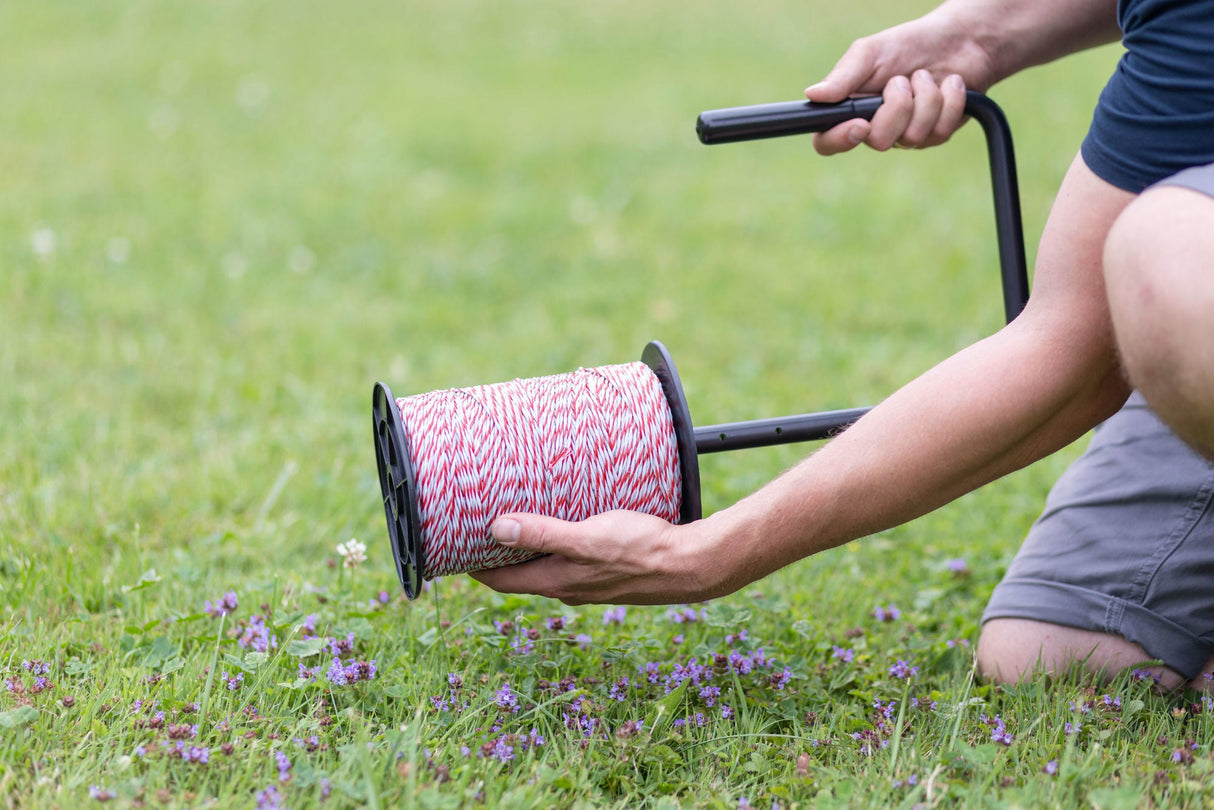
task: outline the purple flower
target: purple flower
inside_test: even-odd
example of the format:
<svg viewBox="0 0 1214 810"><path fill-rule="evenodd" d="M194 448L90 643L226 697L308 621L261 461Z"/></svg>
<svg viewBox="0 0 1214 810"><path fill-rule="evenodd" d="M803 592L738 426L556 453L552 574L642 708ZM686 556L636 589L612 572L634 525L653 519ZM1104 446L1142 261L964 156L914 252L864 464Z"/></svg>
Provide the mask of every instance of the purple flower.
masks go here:
<svg viewBox="0 0 1214 810"><path fill-rule="evenodd" d="M89 785L89 791L90 797L97 801L105 802L116 798L116 793L96 785Z"/></svg>
<svg viewBox="0 0 1214 810"><path fill-rule="evenodd" d="M50 667L48 663L35 659L33 660L26 660L22 662L22 667L32 674L38 676L49 675Z"/></svg>
<svg viewBox="0 0 1214 810"><path fill-rule="evenodd" d="M689 606L685 606L680 609L676 608L672 608L667 611L666 615L669 620L675 624L694 623L700 621L700 614Z"/></svg>
<svg viewBox="0 0 1214 810"><path fill-rule="evenodd" d="M891 622L898 619L902 613L895 605L891 604L884 608L879 605L875 607L872 613L873 617L882 622Z"/></svg>
<svg viewBox="0 0 1214 810"><path fill-rule="evenodd" d="M1010 746L1014 743L1014 738L1011 734L1007 732L1004 722L1000 715L996 715L993 720L989 719L983 714L982 719L991 729L991 737L992 741L1006 746Z"/></svg>
<svg viewBox="0 0 1214 810"><path fill-rule="evenodd" d="M257 810L282 810L284 806L282 803L282 798L278 788L274 785L270 785L265 790L257 792L255 795L256 806Z"/></svg>
<svg viewBox="0 0 1214 810"><path fill-rule="evenodd" d="M243 648L248 648L258 652L266 652L278 646L276 636L271 632L271 628L266 625L264 617L259 615L255 615L250 618L248 626L244 628L236 643Z"/></svg>
<svg viewBox="0 0 1214 810"><path fill-rule="evenodd" d="M278 778L280 782L284 782L290 779L290 773L292 766L291 762L284 752L280 751L275 752L276 765L278 772Z"/></svg>
<svg viewBox="0 0 1214 810"><path fill-rule="evenodd" d="M512 638L510 645L515 652L521 655L528 655L535 651L535 645L532 639L524 634L520 627L520 632Z"/></svg>
<svg viewBox="0 0 1214 810"><path fill-rule="evenodd" d="M528 737L529 742L532 747L542 746L545 744L545 740L543 736L539 734L537 728L532 728Z"/></svg>
<svg viewBox="0 0 1214 810"><path fill-rule="evenodd" d="M209 763L209 749L205 747L195 746L184 746L181 751L181 757L184 761L202 764Z"/></svg>
<svg viewBox="0 0 1214 810"><path fill-rule="evenodd" d="M898 679L908 679L918 673L918 666L912 667L906 661L899 659L894 665L890 666L888 671L891 676Z"/></svg>
<svg viewBox="0 0 1214 810"><path fill-rule="evenodd" d="M226 688L230 691L235 691L239 689L243 682L243 673L238 673L233 676L229 676L228 672L224 671L221 676L225 684Z"/></svg>
<svg viewBox="0 0 1214 810"><path fill-rule="evenodd" d="M782 691L788 685L792 678L792 673L791 668L786 666L782 672L772 674L770 678L770 684L774 689Z"/></svg>
<svg viewBox="0 0 1214 810"><path fill-rule="evenodd" d="M491 753L492 757L504 763L511 761L515 758L513 746L509 745L504 735L496 740Z"/></svg>
<svg viewBox="0 0 1214 810"><path fill-rule="evenodd" d="M965 559L961 558L955 558L948 560L946 564L948 569L955 574L964 574L969 572L968 565Z"/></svg>
<svg viewBox="0 0 1214 810"><path fill-rule="evenodd" d="M707 707L713 707L720 695L721 691L720 687L706 686L700 690L699 695Z"/></svg>
<svg viewBox="0 0 1214 810"><path fill-rule="evenodd" d="M606 609L603 618L603 625L619 625L623 623L627 612L625 606L621 605Z"/></svg>
<svg viewBox="0 0 1214 810"><path fill-rule="evenodd" d="M345 639L339 639L332 637L328 638L329 644L329 650L332 655L339 657L353 652L355 641L354 633L350 631Z"/></svg>
<svg viewBox="0 0 1214 810"><path fill-rule="evenodd" d="M1067 736L1071 736L1080 732L1083 726L1078 722L1072 723L1067 721L1064 726L1064 731Z"/></svg>
<svg viewBox="0 0 1214 810"><path fill-rule="evenodd" d="M832 657L841 660L845 663L850 663L853 659L855 654L853 649L840 647L836 645L833 645Z"/></svg>
<svg viewBox="0 0 1214 810"><path fill-rule="evenodd" d="M729 706L723 703L720 710L722 718L726 720L732 719L734 716L734 710Z"/></svg>
<svg viewBox="0 0 1214 810"><path fill-rule="evenodd" d="M574 640L581 649L588 649L592 643L592 638L587 634L582 633L577 635Z"/></svg>
<svg viewBox="0 0 1214 810"><path fill-rule="evenodd" d="M340 658L334 658L329 668L325 674L331 685L344 686L361 681L373 680L377 673L377 665L376 661L351 660L348 664L343 664Z"/></svg>
<svg viewBox="0 0 1214 810"><path fill-rule="evenodd" d="M217 599L214 603L210 600L206 600L204 604L204 611L214 618L222 616L235 611L238 606L238 598L234 591L228 590L221 599Z"/></svg>
<svg viewBox="0 0 1214 810"><path fill-rule="evenodd" d="M518 697L512 690L507 681L494 695L494 702L499 708L511 713L518 713L520 709Z"/></svg>
<svg viewBox="0 0 1214 810"><path fill-rule="evenodd" d="M609 697L617 701L621 702L626 699L627 691L629 684L629 680L626 676L613 684L609 691Z"/></svg>
<svg viewBox="0 0 1214 810"><path fill-rule="evenodd" d="M731 667L740 674L745 675L749 674L753 669L756 662L753 658L744 655L736 650L732 650L729 654L728 661Z"/></svg>
<svg viewBox="0 0 1214 810"><path fill-rule="evenodd" d="M1044 764L1042 771L1046 774L1052 776L1056 775L1058 771L1058 761L1053 759Z"/></svg>
<svg viewBox="0 0 1214 810"><path fill-rule="evenodd" d="M342 663L340 658L334 658L326 674L327 679L334 685L343 686L348 685L349 681L346 672L346 668Z"/></svg>

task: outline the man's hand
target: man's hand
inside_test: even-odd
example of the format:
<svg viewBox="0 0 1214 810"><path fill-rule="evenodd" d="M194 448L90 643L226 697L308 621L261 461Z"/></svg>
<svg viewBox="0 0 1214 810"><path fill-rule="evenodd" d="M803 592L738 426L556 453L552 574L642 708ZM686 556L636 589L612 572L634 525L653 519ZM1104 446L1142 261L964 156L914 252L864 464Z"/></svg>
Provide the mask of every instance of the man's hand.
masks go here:
<svg viewBox="0 0 1214 810"><path fill-rule="evenodd" d="M576 523L533 514L502 515L491 527L495 539L504 545L548 555L520 564L472 573L473 578L498 591L514 593L531 593L558 599L568 604L603 603L630 604L678 604L699 601L728 593L743 583L730 587L715 577L720 572L710 559L713 544L703 530L704 520L687 526L676 526L658 518L634 512L612 511Z"/></svg>
<svg viewBox="0 0 1214 810"><path fill-rule="evenodd" d="M943 144L962 124L967 86L984 90L994 78L990 61L984 50L966 36L948 15L938 12L854 42L825 78L805 90L811 102L836 103L853 96L882 94L884 102L870 122L858 118L814 136L814 147L820 154L830 155L848 151L863 143L882 152L892 147L918 148Z"/></svg>

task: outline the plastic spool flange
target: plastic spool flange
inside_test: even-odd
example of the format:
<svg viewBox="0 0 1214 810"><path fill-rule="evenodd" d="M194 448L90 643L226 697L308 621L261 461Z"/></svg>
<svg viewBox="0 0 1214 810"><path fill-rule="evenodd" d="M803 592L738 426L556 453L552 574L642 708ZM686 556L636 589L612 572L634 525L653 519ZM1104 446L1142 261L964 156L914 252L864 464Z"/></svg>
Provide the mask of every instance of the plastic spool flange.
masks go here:
<svg viewBox="0 0 1214 810"><path fill-rule="evenodd" d="M680 378L669 352L661 342L654 340L644 348L641 359L653 372L660 382L671 412L677 442L679 463L682 482L679 523L688 523L700 519L702 515L698 454L692 421Z"/></svg>
<svg viewBox="0 0 1214 810"><path fill-rule="evenodd" d="M417 503L416 479L409 451L407 437L396 400L388 386L381 382L375 385L373 395L373 423L377 464L387 523L398 576L408 598L415 599L421 591L424 568L424 549L421 537L421 526Z"/></svg>

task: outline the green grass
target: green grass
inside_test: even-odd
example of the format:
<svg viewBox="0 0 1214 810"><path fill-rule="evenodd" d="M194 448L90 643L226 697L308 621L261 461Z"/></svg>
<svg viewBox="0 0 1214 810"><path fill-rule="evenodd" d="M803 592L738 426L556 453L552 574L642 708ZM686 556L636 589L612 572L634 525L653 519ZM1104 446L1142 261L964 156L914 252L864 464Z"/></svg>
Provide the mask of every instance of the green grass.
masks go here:
<svg viewBox="0 0 1214 810"><path fill-rule="evenodd" d="M1001 313L983 142L972 125L938 151L819 159L804 139L704 149L693 136L695 114L706 108L795 98L855 37L915 12L903 4L722 3L394 2L17 2L0 8L0 476L0 796L12 808L91 804L90 785L121 806L250 806L271 785L289 807L325 806L772 806L1201 806L1211 760L1207 716L1127 680L1096 691L1081 681L1000 690L972 681L969 655L983 604L1073 448L917 522L798 564L676 625L662 608L629 610L622 624L603 624L603 609L494 595L464 577L447 578L413 604L398 597L370 445L370 387L381 378L402 394L632 360L655 337L674 352L698 424L873 403L945 355L998 327ZM1022 76L994 89L1016 132L1029 253L1116 50L1108 49ZM789 447L704 458L704 497L710 511L741 497L809 450ZM774 663L747 674L717 666L718 699L663 686L677 664L761 648ZM378 663L374 680L328 688L330 656L302 625L313 614L318 639L354 637L353 657ZM334 547L354 536L370 546L364 566L343 571ZM262 653L239 640L264 620L277 640ZM231 588L241 606L220 620L202 609ZM1123 704L1083 714L1080 734L1062 731L1107 692ZM173 754L177 740L209 751L205 764ZM1013 744L995 742L983 716L1004 721ZM518 699L517 714L494 702L507 682ZM919 668L909 681L888 674L899 659ZM897 622L873 618L875 604L899 606ZM507 763L492 756L499 741L516 749ZM658 683L643 678L645 663L660 663ZM953 557L969 562L966 576L947 570ZM42 661L53 688L37 688ZM292 763L282 782L276 753Z"/></svg>

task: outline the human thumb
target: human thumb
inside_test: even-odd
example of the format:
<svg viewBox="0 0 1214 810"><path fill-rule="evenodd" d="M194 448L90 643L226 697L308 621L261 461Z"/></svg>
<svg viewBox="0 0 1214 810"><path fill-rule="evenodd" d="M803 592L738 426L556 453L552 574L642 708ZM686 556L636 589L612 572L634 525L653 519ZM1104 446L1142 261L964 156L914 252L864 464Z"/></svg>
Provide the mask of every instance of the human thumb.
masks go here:
<svg viewBox="0 0 1214 810"><path fill-rule="evenodd" d="M543 554L567 554L574 551L580 534L579 524L540 514L506 514L498 517L490 527L491 534L498 543L507 547Z"/></svg>
<svg viewBox="0 0 1214 810"><path fill-rule="evenodd" d="M510 517L500 517L490 526L490 532L492 536L500 545L513 546L517 545L521 537L522 527L518 520Z"/></svg>
<svg viewBox="0 0 1214 810"><path fill-rule="evenodd" d="M869 49L853 44L828 73L824 78L805 89L805 95L811 101L819 103L835 103L843 101L853 94L868 91L865 85L872 77L874 66Z"/></svg>

